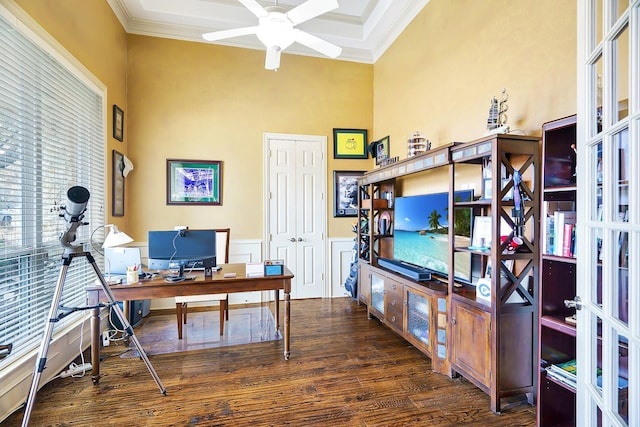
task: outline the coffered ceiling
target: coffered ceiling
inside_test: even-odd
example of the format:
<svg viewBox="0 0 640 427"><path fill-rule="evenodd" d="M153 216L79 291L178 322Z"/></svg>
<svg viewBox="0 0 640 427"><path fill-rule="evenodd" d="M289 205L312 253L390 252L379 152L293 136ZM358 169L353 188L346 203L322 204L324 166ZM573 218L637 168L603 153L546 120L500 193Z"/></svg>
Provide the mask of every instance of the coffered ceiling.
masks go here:
<svg viewBox="0 0 640 427"><path fill-rule="evenodd" d="M201 37L203 33L257 25L257 18L237 0L108 0L109 4L128 33L224 45L261 50L265 49L254 34L213 42L206 42ZM356 62L373 63L377 60L426 4L430 0L339 0L339 8L299 25L299 28L338 46L342 47L342 54L336 59ZM277 5L289 11L306 0L256 0L264 7ZM323 56L295 42L285 53L312 56Z"/></svg>

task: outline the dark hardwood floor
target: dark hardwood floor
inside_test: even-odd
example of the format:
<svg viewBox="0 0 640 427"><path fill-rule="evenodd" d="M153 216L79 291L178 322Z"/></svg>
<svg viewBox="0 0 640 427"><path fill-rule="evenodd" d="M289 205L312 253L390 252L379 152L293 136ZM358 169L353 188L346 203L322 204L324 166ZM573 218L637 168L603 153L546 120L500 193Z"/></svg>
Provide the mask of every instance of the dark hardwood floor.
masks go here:
<svg viewBox="0 0 640 427"><path fill-rule="evenodd" d="M429 359L376 320L368 320L365 308L351 299L292 300L291 357L287 362L282 357L282 340L170 354L150 356L150 360L167 390L167 395L163 397L141 359L116 357L123 350L108 346L103 353L110 354L101 365L102 377L98 386L92 384L90 377L57 379L46 385L38 392L31 419L31 426L530 426L535 425L535 409L522 398L512 399L501 415L491 413L487 395L463 378L452 378L431 372ZM21 409L3 422L2 427L20 426L23 413Z"/></svg>

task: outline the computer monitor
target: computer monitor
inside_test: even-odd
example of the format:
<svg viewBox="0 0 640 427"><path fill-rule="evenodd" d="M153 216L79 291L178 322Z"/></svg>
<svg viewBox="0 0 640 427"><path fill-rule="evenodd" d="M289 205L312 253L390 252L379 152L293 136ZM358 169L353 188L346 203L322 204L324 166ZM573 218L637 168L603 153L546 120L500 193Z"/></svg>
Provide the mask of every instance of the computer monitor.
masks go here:
<svg viewBox="0 0 640 427"><path fill-rule="evenodd" d="M215 230L189 230L151 231L148 232L148 247L149 251L148 264L148 270L165 270L169 268L169 264L174 262L183 265L185 269L202 269L206 266L211 267L216 267L216 234Z"/></svg>

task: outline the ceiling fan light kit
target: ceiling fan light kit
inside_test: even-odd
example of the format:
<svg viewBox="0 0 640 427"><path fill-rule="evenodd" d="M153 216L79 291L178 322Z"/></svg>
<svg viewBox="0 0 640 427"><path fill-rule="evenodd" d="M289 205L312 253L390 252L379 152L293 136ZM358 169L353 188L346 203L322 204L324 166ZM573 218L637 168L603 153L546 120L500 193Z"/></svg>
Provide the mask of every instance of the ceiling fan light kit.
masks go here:
<svg viewBox="0 0 640 427"><path fill-rule="evenodd" d="M237 0L259 18L259 26L254 26L207 33L203 34L203 38L208 41L215 41L227 38L253 34L266 46L265 69L276 70L280 67L280 53L295 42L317 51L331 58L339 57L343 49L311 34L295 28L295 26L339 7L337 0L308 0L288 12L276 5L264 8L255 0Z"/></svg>

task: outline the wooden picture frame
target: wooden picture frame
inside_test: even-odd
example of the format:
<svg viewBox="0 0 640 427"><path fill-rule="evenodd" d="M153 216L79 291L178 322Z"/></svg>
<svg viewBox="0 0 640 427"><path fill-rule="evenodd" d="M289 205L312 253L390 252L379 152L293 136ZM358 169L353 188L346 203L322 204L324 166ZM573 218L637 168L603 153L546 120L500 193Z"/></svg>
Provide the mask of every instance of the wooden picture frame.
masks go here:
<svg viewBox="0 0 640 427"><path fill-rule="evenodd" d="M124 111L116 105L114 103L113 108L113 131L112 129L113 138L117 140L122 142L124 139Z"/></svg>
<svg viewBox="0 0 640 427"><path fill-rule="evenodd" d="M334 159L367 159L368 155L367 146L368 148L367 129L349 129L333 128L334 148Z"/></svg>
<svg viewBox="0 0 640 427"><path fill-rule="evenodd" d="M364 171L334 171L334 217L356 217L358 210L358 184L357 179L364 174Z"/></svg>
<svg viewBox="0 0 640 427"><path fill-rule="evenodd" d="M389 159L390 153L390 136L385 136L385 137L376 142L376 165L380 165L385 160Z"/></svg>
<svg viewBox="0 0 640 427"><path fill-rule="evenodd" d="M166 201L167 205L222 205L222 161L216 161L171 159L166 159L166 172L167 188Z"/></svg>
<svg viewBox="0 0 640 427"><path fill-rule="evenodd" d="M125 178L123 173L124 167L124 155L114 149L112 152L112 216L120 217L124 215L125 187Z"/></svg>

